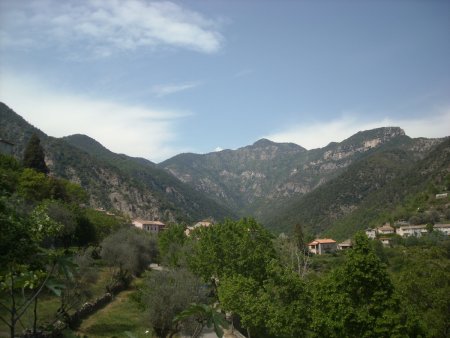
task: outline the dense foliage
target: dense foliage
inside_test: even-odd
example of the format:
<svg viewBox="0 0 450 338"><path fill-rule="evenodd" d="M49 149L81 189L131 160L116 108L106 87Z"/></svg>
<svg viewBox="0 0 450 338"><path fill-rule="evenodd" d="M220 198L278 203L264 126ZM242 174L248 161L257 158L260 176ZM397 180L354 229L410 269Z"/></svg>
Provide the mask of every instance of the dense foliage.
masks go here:
<svg viewBox="0 0 450 338"><path fill-rule="evenodd" d="M108 223L103 223L106 216L98 218L95 211L84 207L87 195L82 188L68 181L54 178L30 168L25 168L12 157L0 154L0 222L1 226L0 247L0 320L8 329L11 337L15 336L18 323L23 325L22 318L32 312L34 317L31 329L34 335L40 328L38 304L41 297L50 297L50 293L61 298L60 306L50 326L58 320L64 320L67 312L77 306L90 295L88 285L96 281L95 272L91 267L94 250L86 247L98 244L102 239L123 226L124 218L107 216L115 219L113 227L108 228ZM150 259L144 262L141 258L138 264L148 266ZM131 247L135 248L139 241L135 238ZM145 249L149 246L144 242Z"/></svg>
<svg viewBox="0 0 450 338"><path fill-rule="evenodd" d="M23 161L23 165L28 168L31 168L35 170L44 174L48 174L49 170L45 162L45 156L44 151L40 143L39 137L35 134L33 134L30 139L25 149Z"/></svg>

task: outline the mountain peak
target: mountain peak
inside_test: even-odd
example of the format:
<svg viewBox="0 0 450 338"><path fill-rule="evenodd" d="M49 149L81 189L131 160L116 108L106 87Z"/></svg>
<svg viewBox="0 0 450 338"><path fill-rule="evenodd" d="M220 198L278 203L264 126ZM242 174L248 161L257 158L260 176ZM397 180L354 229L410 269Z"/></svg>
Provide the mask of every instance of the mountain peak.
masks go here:
<svg viewBox="0 0 450 338"><path fill-rule="evenodd" d="M255 142L254 142L252 146L259 147L264 147L278 144L270 140L265 138L261 138L261 139Z"/></svg>
<svg viewBox="0 0 450 338"><path fill-rule="evenodd" d="M90 152L94 152L98 155L106 153L110 153L110 151L99 142L96 140L86 135L82 134L74 134L69 136L63 137L63 140L80 149Z"/></svg>
<svg viewBox="0 0 450 338"><path fill-rule="evenodd" d="M271 146L273 146L287 150L295 150L300 151L307 150L302 147L294 143L281 143L275 142L265 138L262 138L251 145L250 147L255 148L263 148Z"/></svg>

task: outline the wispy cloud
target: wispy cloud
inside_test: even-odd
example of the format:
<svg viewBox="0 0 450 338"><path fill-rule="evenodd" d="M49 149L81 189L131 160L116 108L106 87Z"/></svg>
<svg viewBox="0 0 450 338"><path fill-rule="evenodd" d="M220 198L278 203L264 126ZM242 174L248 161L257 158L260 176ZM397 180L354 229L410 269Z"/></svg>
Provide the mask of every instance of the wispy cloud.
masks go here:
<svg viewBox="0 0 450 338"><path fill-rule="evenodd" d="M118 51L128 51L140 48L172 47L183 48L205 53L215 53L222 47L223 37L219 31L219 21L207 18L201 14L169 1L159 1L131 0L124 1L114 0L83 0L77 1L37 0L35 1L10 1L2 6L2 31L0 37L2 45L17 46L17 42L38 48L43 45L60 47L87 53L97 57L106 57Z"/></svg>
<svg viewBox="0 0 450 338"><path fill-rule="evenodd" d="M68 94L46 86L42 81L15 73L2 73L0 84L0 100L9 106L31 123L51 136L60 137L78 133L86 134L96 139L112 151L129 155L143 157L156 161L160 161L186 150L172 146L177 140L177 123L191 114L185 112L156 109L144 106L129 106L125 104L108 100L93 99L85 96Z"/></svg>
<svg viewBox="0 0 450 338"><path fill-rule="evenodd" d="M151 88L151 92L157 97L161 97L188 90L192 89L199 86L201 84L197 82L189 82L191 83L172 84L156 85Z"/></svg>
<svg viewBox="0 0 450 338"><path fill-rule="evenodd" d="M395 118L385 118L369 120L353 114L344 114L339 118L327 121L319 121L291 126L268 135L263 136L276 142L292 142L300 145L308 149L312 149L326 146L330 142L339 142L360 131L389 126L397 126L402 128L409 137L427 137L432 138L450 136L450 131L448 127L450 124L450 109L443 109L431 114L430 111L422 117L409 119Z"/></svg>

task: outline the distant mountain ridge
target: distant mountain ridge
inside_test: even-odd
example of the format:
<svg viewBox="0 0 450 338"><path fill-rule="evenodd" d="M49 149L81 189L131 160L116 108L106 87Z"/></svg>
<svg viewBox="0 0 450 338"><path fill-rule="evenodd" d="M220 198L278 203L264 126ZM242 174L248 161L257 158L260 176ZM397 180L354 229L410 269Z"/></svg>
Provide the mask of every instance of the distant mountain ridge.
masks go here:
<svg viewBox="0 0 450 338"><path fill-rule="evenodd" d="M253 145L233 150L227 150L203 155L193 154L180 154L159 164L184 182L230 208L242 216L249 214L254 215L264 222L267 216L267 210L274 210L283 205L292 198L308 194L326 182L338 176L353 163L357 162L383 147L390 145L394 148L403 149L414 159L420 159L441 140L427 139L410 139L399 127L386 127L360 132L339 143L333 142L323 148L309 150L292 143L277 143L264 139L257 141Z"/></svg>
<svg viewBox="0 0 450 338"><path fill-rule="evenodd" d="M397 205L430 184L437 184L450 174L450 138L441 139L409 138L400 127L387 127L358 132L341 142L332 142L325 147L309 150L293 143L278 143L263 138L252 144L235 150L224 150L201 155L190 153L179 154L159 164L144 159L113 153L95 140L85 135L77 134L58 139L50 137L29 124L5 105L0 103L0 137L15 142L14 155L21 159L25 145L33 133L38 133L47 154L46 160L52 174L81 184L92 195L90 206L117 209L128 215L168 221L191 222L210 217L220 220L226 217L253 216L275 232L290 231L292 225L300 222L310 234L326 234L341 239L349 237L357 230L379 221Z"/></svg>
<svg viewBox="0 0 450 338"><path fill-rule="evenodd" d="M79 184L88 191L91 197L90 203L92 207L97 207L107 209L116 209L132 217L141 217L166 221L189 222L197 221L206 217L212 217L219 219L226 217L234 217L233 212L197 192L151 162L140 158L134 158L112 152L90 137L83 135L74 135L59 139L48 136L28 123L21 117L4 104L0 102L0 137L11 141L15 144L14 149L14 155L20 159L26 144L33 133L37 133L46 152L46 161L52 175L71 180Z"/></svg>

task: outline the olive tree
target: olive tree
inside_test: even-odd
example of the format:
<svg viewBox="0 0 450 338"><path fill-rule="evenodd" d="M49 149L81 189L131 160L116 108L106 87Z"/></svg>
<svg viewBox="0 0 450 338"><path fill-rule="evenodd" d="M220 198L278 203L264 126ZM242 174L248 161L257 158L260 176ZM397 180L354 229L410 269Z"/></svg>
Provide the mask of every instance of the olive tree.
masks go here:
<svg viewBox="0 0 450 338"><path fill-rule="evenodd" d="M174 334L180 331L181 327L179 322L174 321L175 317L184 310L188 308L191 303L204 303L206 300L206 294L207 290L198 278L186 269L176 269L174 270L152 271L145 276L142 284L135 297L138 303L146 313L146 317L150 325L159 337L165 337L169 334Z"/></svg>
<svg viewBox="0 0 450 338"><path fill-rule="evenodd" d="M103 240L101 244L102 249L100 254L105 263L111 268L113 278L108 287L109 289L113 287L118 283L128 283L132 275L138 275L157 257L157 250L156 241L151 234L140 229L132 228L124 228L110 235Z"/></svg>

